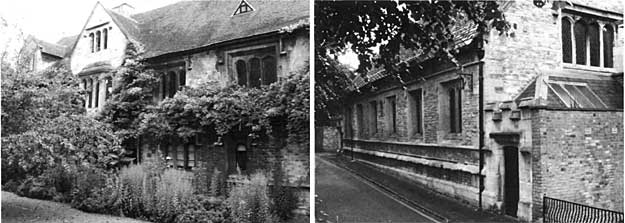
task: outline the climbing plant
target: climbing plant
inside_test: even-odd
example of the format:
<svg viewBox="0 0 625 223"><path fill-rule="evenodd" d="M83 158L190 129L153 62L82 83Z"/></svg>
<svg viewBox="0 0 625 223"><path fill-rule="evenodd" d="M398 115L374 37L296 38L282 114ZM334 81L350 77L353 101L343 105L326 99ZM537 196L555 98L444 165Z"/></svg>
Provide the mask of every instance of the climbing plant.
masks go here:
<svg viewBox="0 0 625 223"><path fill-rule="evenodd" d="M214 83L205 83L195 88L188 88L179 92L172 98L165 99L159 104L150 108L149 112L142 114L139 127L140 133L159 138L166 136L175 136L180 138L187 139L201 132L213 130L219 135L223 135L246 128L256 130L265 134L271 134L274 130L285 131L289 140L304 141L308 140L309 100L309 73L307 68L294 73L280 81L260 88L250 88L233 85L221 87ZM285 124L276 126L276 122L281 122Z"/></svg>

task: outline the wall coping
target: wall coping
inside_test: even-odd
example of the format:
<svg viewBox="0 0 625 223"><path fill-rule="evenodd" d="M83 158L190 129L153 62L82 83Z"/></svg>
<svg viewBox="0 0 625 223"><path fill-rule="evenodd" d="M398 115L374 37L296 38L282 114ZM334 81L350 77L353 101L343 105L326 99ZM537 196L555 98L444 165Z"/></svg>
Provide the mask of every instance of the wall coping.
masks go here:
<svg viewBox="0 0 625 223"><path fill-rule="evenodd" d="M476 146L453 145L438 144L422 143L407 142L389 141L373 140L357 139L353 139L345 138L342 140L349 140L357 142L376 143L388 144L405 145L414 146L431 147L435 147L447 149L457 149L474 150L476 151L480 149Z"/></svg>

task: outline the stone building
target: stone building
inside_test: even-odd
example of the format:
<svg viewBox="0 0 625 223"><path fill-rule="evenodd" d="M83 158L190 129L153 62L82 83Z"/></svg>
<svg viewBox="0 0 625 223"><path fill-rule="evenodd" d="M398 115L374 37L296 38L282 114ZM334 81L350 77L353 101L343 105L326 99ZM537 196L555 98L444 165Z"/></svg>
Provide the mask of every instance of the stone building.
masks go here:
<svg viewBox="0 0 625 223"><path fill-rule="evenodd" d="M354 95L344 114L344 150L363 162L373 165L388 173L473 205L496 211L525 221L539 221L542 216L543 196L623 212L623 66L622 61L623 39L618 37L623 27L622 5L618 2L592 1L551 2L538 8L532 1L509 1L500 5L512 27L508 35L499 35L497 31L481 36L469 25L455 28L456 47L460 49L457 66L440 62L426 55L406 57L406 62L424 67L410 71L415 74L407 78L405 89L385 71L372 72L367 83L357 78L354 83L362 90Z"/></svg>
<svg viewBox="0 0 625 223"><path fill-rule="evenodd" d="M285 1L251 0L234 1L184 1L142 13L133 13L134 8L126 3L108 10L97 2L75 41L70 53L71 72L81 79L82 85L88 92L85 105L88 113L92 115L100 111L106 103L112 88L112 71L122 65L127 44L132 41L142 45L145 52L146 63L158 73L160 78L153 102L158 103L165 98L173 97L182 86L195 87L204 82L217 82L221 86L237 84L250 87L257 87L275 82L308 65L309 57L309 16L308 1L293 0ZM236 172L237 167L247 172L270 167L270 162L280 158L291 183L303 182L307 187L309 172L308 146L287 144L283 142L273 142L257 146L251 143L246 129L241 132L221 137L209 133L198 135L194 141L187 143L173 138L167 143L154 143L148 139L142 139L136 153L138 161L157 155L158 150L167 157L170 165L179 168L191 170L203 166L210 170L216 168L229 174Z"/></svg>
<svg viewBox="0 0 625 223"><path fill-rule="evenodd" d="M18 67L27 71L34 71L34 72L43 70L49 67L53 64L57 62L62 60L66 57L69 47L66 42L52 43L41 40L34 37L35 36L28 35L24 40L23 45L18 54L17 63Z"/></svg>

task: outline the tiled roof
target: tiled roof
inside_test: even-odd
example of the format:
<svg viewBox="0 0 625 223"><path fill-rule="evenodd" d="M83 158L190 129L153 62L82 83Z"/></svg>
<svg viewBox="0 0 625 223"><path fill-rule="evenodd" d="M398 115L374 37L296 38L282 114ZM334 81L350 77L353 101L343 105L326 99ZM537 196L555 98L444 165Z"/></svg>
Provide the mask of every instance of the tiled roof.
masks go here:
<svg viewBox="0 0 625 223"><path fill-rule="evenodd" d="M147 57L153 57L165 54L197 48L232 40L279 31L298 24L308 25L309 9L309 1L301 0L283 0L279 1L265 0L248 0L248 3L256 10L232 16L241 1L220 1L184 1L146 12L134 15L129 18L108 10L115 21L129 38L136 40L144 44Z"/></svg>
<svg viewBox="0 0 625 223"><path fill-rule="evenodd" d="M60 58L64 58L65 54L68 49L67 47L53 43L47 42L36 38L32 36L29 36L28 39L29 39L35 43L41 50L44 53L55 56Z"/></svg>
<svg viewBox="0 0 625 223"><path fill-rule="evenodd" d="M469 45L473 39L477 34L477 26L473 23L465 23L459 26L455 26L451 31L454 36L454 42L455 48L460 48ZM354 78L353 83L356 88L360 88L368 84L376 81L382 79L391 73L387 72L382 68L378 68L370 71L366 75L368 80L365 80L362 75L358 75ZM433 58L436 52L430 52L426 54L424 53L406 53L399 57L406 58L401 61L403 62L412 63L418 63Z"/></svg>

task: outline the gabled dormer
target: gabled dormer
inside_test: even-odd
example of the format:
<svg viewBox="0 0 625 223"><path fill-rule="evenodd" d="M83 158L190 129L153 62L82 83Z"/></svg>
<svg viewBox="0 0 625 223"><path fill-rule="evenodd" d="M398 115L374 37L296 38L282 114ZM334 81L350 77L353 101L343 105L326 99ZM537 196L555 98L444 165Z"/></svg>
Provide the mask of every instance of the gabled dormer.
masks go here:
<svg viewBox="0 0 625 223"><path fill-rule="evenodd" d="M71 67L72 73L80 76L89 75L89 70L94 68L95 64L111 68L115 68L122 64L125 49L127 44L132 37L130 33L129 29L136 28L136 22L131 18L108 9L98 2L93 8L74 45L71 51Z"/></svg>
<svg viewBox="0 0 625 223"><path fill-rule="evenodd" d="M234 16L245 13L251 12L255 10L246 0L241 0L241 1L234 12L233 15Z"/></svg>

